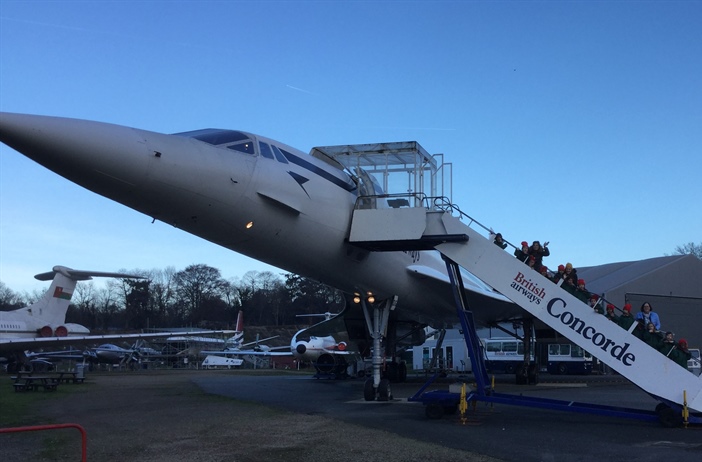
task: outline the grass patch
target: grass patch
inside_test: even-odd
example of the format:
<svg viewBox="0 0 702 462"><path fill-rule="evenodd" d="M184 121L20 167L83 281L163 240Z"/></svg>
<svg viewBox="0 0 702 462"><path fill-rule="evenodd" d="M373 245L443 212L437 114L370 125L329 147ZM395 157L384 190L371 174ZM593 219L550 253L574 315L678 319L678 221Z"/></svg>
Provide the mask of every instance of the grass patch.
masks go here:
<svg viewBox="0 0 702 462"><path fill-rule="evenodd" d="M38 417L37 411L41 409L42 403L51 400L57 400L69 394L88 391L84 388L90 384L72 385L60 385L56 391L48 392L42 390L17 392L14 389L13 383L7 376L5 380L0 380L0 428L12 427L30 425L36 425ZM41 424L47 424L44 420Z"/></svg>

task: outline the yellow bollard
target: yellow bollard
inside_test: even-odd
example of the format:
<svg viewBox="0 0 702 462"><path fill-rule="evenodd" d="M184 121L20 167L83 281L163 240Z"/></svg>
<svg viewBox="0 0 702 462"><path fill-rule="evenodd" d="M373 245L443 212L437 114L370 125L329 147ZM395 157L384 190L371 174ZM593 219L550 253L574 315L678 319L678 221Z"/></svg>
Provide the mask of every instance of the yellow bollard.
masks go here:
<svg viewBox="0 0 702 462"><path fill-rule="evenodd" d="M689 419L689 410L687 404L686 394L686 390L683 390L683 406L682 413L684 429L688 427Z"/></svg>
<svg viewBox="0 0 702 462"><path fill-rule="evenodd" d="M464 383L461 388L461 391L459 405L459 409L461 417L461 423L465 426L467 419L466 414L468 406L466 395L466 384Z"/></svg>

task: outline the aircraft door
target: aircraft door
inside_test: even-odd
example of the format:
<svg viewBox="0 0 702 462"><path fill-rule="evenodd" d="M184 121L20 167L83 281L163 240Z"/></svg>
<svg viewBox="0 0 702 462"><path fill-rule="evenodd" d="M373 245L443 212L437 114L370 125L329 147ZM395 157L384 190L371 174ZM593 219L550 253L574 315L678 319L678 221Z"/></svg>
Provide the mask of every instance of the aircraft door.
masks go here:
<svg viewBox="0 0 702 462"><path fill-rule="evenodd" d="M384 192L381 186L373 176L374 175L359 167L355 167L354 172L359 180L358 188L359 194L358 208L364 209L387 208L387 203L385 199L381 199L373 196L378 196L384 194Z"/></svg>

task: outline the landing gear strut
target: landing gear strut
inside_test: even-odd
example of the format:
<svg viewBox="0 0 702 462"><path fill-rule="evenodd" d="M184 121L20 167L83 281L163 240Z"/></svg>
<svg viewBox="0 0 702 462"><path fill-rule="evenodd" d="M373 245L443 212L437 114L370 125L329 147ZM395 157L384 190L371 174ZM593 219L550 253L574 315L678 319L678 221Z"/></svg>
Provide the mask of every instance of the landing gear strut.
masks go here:
<svg viewBox="0 0 702 462"><path fill-rule="evenodd" d="M368 330L371 334L373 342L372 361L372 377L367 380L364 385L364 400L371 401L376 399L379 401L387 401L392 400L392 394L390 385L390 381L386 378L381 380L381 369L384 364L382 339L386 337L389 316L391 311L395 309L398 297L396 296L391 299L375 304L371 304L371 308L373 309L372 318L365 300L361 301L362 306Z"/></svg>

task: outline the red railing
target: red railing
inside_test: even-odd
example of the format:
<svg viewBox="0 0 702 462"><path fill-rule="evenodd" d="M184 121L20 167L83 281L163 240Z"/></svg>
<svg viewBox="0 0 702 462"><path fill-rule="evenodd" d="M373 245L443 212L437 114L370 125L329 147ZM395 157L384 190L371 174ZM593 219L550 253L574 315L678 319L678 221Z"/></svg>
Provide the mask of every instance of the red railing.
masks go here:
<svg viewBox="0 0 702 462"><path fill-rule="evenodd" d="M67 423L65 424L42 425L7 428L0 428L0 434L5 433L13 433L33 431L38 431L71 428L76 428L81 434L82 455L80 460L83 462L87 462L87 435L85 430L80 424Z"/></svg>

